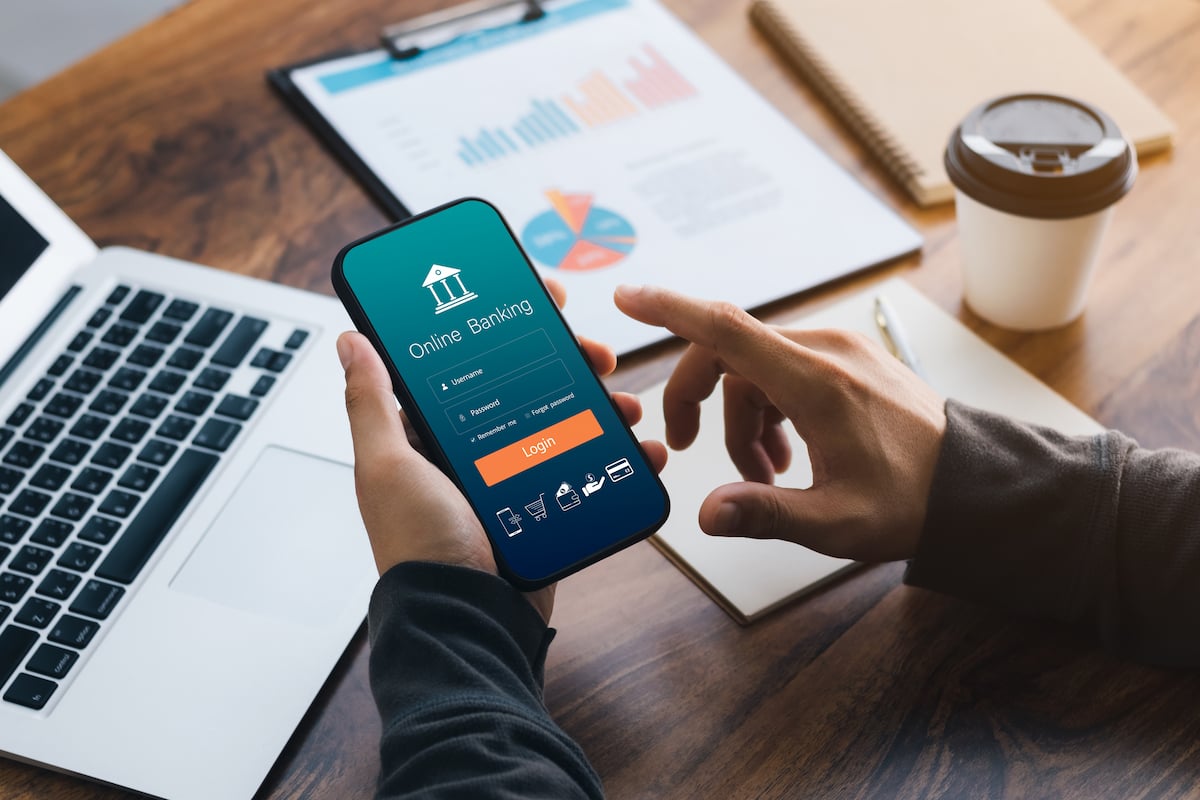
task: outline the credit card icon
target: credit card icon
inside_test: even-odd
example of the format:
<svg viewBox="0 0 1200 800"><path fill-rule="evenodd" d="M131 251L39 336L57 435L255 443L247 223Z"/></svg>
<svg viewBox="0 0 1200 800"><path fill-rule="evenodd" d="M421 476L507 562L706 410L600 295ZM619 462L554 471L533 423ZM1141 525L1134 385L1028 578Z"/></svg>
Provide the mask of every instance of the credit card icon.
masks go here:
<svg viewBox="0 0 1200 800"><path fill-rule="evenodd" d="M617 482L632 475L634 471L628 459L623 458L606 466L605 470L610 479L614 482Z"/></svg>

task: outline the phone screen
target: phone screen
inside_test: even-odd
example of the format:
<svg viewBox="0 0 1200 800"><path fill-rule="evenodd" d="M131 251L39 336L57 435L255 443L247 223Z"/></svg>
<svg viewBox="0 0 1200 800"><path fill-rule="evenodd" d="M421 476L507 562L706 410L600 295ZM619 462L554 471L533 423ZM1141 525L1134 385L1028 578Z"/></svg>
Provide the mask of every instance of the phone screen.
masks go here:
<svg viewBox="0 0 1200 800"><path fill-rule="evenodd" d="M654 531L665 521L668 509L666 493L500 214L486 202L466 199L430 212L347 248L339 257L341 294L357 324L377 343L402 383L401 401L413 421L424 425L491 538L502 569L520 582L541 583L556 579Z"/></svg>

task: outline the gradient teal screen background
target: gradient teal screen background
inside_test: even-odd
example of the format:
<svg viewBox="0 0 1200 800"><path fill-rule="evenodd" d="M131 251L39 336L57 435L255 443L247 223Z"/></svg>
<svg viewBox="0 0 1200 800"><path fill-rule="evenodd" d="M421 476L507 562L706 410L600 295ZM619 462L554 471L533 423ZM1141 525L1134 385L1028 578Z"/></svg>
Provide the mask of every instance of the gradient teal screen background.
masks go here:
<svg viewBox="0 0 1200 800"><path fill-rule="evenodd" d="M509 571L525 581L540 581L658 526L666 518L666 493L621 421L498 213L486 203L468 199L352 247L343 257L342 274L442 450Z"/></svg>

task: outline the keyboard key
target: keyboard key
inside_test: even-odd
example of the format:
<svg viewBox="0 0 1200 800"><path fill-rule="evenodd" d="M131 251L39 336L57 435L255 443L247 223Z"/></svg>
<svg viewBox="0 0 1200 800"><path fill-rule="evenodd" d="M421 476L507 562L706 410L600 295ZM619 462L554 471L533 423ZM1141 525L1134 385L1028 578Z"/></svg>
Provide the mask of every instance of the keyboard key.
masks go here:
<svg viewBox="0 0 1200 800"><path fill-rule="evenodd" d="M5 427L0 429L0 449L2 449L7 443L13 439L15 435L15 430Z"/></svg>
<svg viewBox="0 0 1200 800"><path fill-rule="evenodd" d="M285 343L285 348L289 350L293 350L297 349L305 342L309 335L308 331L301 329L296 329L289 337Z"/></svg>
<svg viewBox="0 0 1200 800"><path fill-rule="evenodd" d="M31 486L49 491L55 491L60 488L70 476L71 471L62 467L51 464L43 464L29 481Z"/></svg>
<svg viewBox="0 0 1200 800"><path fill-rule="evenodd" d="M6 425L18 428L31 416L35 409L34 405L27 402L23 402L16 407L10 414L6 421Z"/></svg>
<svg viewBox="0 0 1200 800"><path fill-rule="evenodd" d="M215 411L216 414L240 420L248 420L258 406L258 401L254 399L231 394L222 398Z"/></svg>
<svg viewBox="0 0 1200 800"><path fill-rule="evenodd" d="M0 623L3 623L7 619L11 612L11 610L8 606L0 605Z"/></svg>
<svg viewBox="0 0 1200 800"><path fill-rule="evenodd" d="M106 619L125 592L124 588L97 580L88 580L70 607L70 611L85 616L101 620Z"/></svg>
<svg viewBox="0 0 1200 800"><path fill-rule="evenodd" d="M82 470L71 485L73 490L93 495L97 495L106 488L113 476L109 471L88 467Z"/></svg>
<svg viewBox="0 0 1200 800"><path fill-rule="evenodd" d="M158 466L162 466L168 463L177 450L177 446L168 442L156 439L148 443L138 455L137 460Z"/></svg>
<svg viewBox="0 0 1200 800"><path fill-rule="evenodd" d="M185 343L202 347L208 347L212 345L233 317L231 312L216 308L209 308L201 317L193 327L185 339Z"/></svg>
<svg viewBox="0 0 1200 800"><path fill-rule="evenodd" d="M100 549L86 544L75 542L70 545L56 563L65 568L82 572L87 571L94 563L101 553Z"/></svg>
<svg viewBox="0 0 1200 800"><path fill-rule="evenodd" d="M44 707L56 689L58 685L49 680L21 672L13 682L9 689L4 693L4 700L36 710Z"/></svg>
<svg viewBox="0 0 1200 800"><path fill-rule="evenodd" d="M217 419L209 419L193 439L194 444L223 452L231 445L235 437L241 431L241 426L235 423Z"/></svg>
<svg viewBox="0 0 1200 800"><path fill-rule="evenodd" d="M66 425L61 421L43 416L34 421L27 430L25 434L29 439L44 443L48 443L54 441Z"/></svg>
<svg viewBox="0 0 1200 800"><path fill-rule="evenodd" d="M31 401L37 402L45 398L53 388L54 382L46 378L41 378L37 382L27 395L27 399Z"/></svg>
<svg viewBox="0 0 1200 800"><path fill-rule="evenodd" d="M25 666L29 671L53 678L63 678L78 658L78 653L43 643Z"/></svg>
<svg viewBox="0 0 1200 800"><path fill-rule="evenodd" d="M120 518L128 517L139 502L139 496L120 490L112 490L98 509L103 513Z"/></svg>
<svg viewBox="0 0 1200 800"><path fill-rule="evenodd" d="M36 632L23 628L9 626L0 631L0 685L6 682L21 663L37 641L39 637Z"/></svg>
<svg viewBox="0 0 1200 800"><path fill-rule="evenodd" d="M75 371L72 375L64 384L64 388L77 393L84 395L90 394L102 380L103 376L101 373L86 369L80 368Z"/></svg>
<svg viewBox="0 0 1200 800"><path fill-rule="evenodd" d="M138 464L133 464L126 471L118 482L118 486L139 492L145 492L159 475L159 471L150 467Z"/></svg>
<svg viewBox="0 0 1200 800"><path fill-rule="evenodd" d="M58 392L48 401L44 409L46 413L59 417L68 418L74 415L83 402L83 398L77 395L64 392Z"/></svg>
<svg viewBox="0 0 1200 800"><path fill-rule="evenodd" d="M67 354L62 354L55 360L47 371L50 376L58 377L64 374L70 367L74 360L73 357Z"/></svg>
<svg viewBox="0 0 1200 800"><path fill-rule="evenodd" d="M74 526L61 520L47 519L41 522L30 538L31 542L49 547L56 548L62 545L70 536Z"/></svg>
<svg viewBox="0 0 1200 800"><path fill-rule="evenodd" d="M13 469L4 467L0 467L0 494L4 495L8 495L19 485L24 476L23 472Z"/></svg>
<svg viewBox="0 0 1200 800"><path fill-rule="evenodd" d="M194 382L194 386L200 389L213 392L218 392L224 387L231 375L232 374L224 370L208 367L201 371Z"/></svg>
<svg viewBox="0 0 1200 800"><path fill-rule="evenodd" d="M193 418L172 414L166 418L156 433L158 436L179 441L186 439L195 425L195 421Z"/></svg>
<svg viewBox="0 0 1200 800"><path fill-rule="evenodd" d="M30 597L14 618L15 621L28 626L40 629L47 627L61 608L61 605L39 597Z"/></svg>
<svg viewBox="0 0 1200 800"><path fill-rule="evenodd" d="M190 319L198 309L198 304L189 301L176 299L170 303L163 313L164 317L181 321L186 321Z"/></svg>
<svg viewBox="0 0 1200 800"><path fill-rule="evenodd" d="M126 297L131 289L125 285L118 285L110 294L104 303L107 305L119 305Z"/></svg>
<svg viewBox="0 0 1200 800"><path fill-rule="evenodd" d="M0 574L0 601L14 605L22 599L33 582L30 578L9 572Z"/></svg>
<svg viewBox="0 0 1200 800"><path fill-rule="evenodd" d="M28 517L36 517L43 512L51 499L51 495L31 489L24 489L13 500L9 507L11 512Z"/></svg>
<svg viewBox="0 0 1200 800"><path fill-rule="evenodd" d="M105 442L97 451L91 462L102 467L114 469L121 467L132 452L132 448L125 445L112 442Z"/></svg>
<svg viewBox="0 0 1200 800"><path fill-rule="evenodd" d="M120 523L114 520L94 515L84 526L79 535L80 539L98 544L107 544L120 529Z"/></svg>
<svg viewBox="0 0 1200 800"><path fill-rule="evenodd" d="M148 431L150 427L149 423L139 420L127 418L120 421L111 434L112 438L118 440L134 444L139 443Z"/></svg>
<svg viewBox="0 0 1200 800"><path fill-rule="evenodd" d="M157 418L162 412L168 404L168 399L158 395L150 394L146 394L139 397L130 409L131 414L151 419Z"/></svg>
<svg viewBox="0 0 1200 800"><path fill-rule="evenodd" d="M108 426L109 422L107 418L88 413L82 416L71 428L71 435L82 439L94 441L100 437Z"/></svg>
<svg viewBox="0 0 1200 800"><path fill-rule="evenodd" d="M182 329L179 325L163 321L158 321L148 330L145 337L147 340L163 344L170 344L177 338Z"/></svg>
<svg viewBox="0 0 1200 800"><path fill-rule="evenodd" d="M167 366L184 370L189 371L197 366L202 360L204 356L203 351L187 347L178 347L167 361Z"/></svg>
<svg viewBox="0 0 1200 800"><path fill-rule="evenodd" d="M85 442L72 439L66 439L58 444L49 457L52 460L72 466L81 463L90 449L90 445Z"/></svg>
<svg viewBox="0 0 1200 800"><path fill-rule="evenodd" d="M230 367L236 367L240 365L247 354L257 341L268 326L267 321L252 317L243 317L238 322L212 358L213 363Z"/></svg>
<svg viewBox="0 0 1200 800"><path fill-rule="evenodd" d="M14 444L9 450L3 459L3 463L20 468L28 468L33 466L45 451L44 446L23 440Z"/></svg>
<svg viewBox="0 0 1200 800"><path fill-rule="evenodd" d="M147 376L147 372L127 367L122 367L113 376L108 385L112 388L123 391L130 392L136 390Z"/></svg>
<svg viewBox="0 0 1200 800"><path fill-rule="evenodd" d="M186 391L175 405L175 410L198 416L203 414L208 408L214 399L213 395L196 391Z"/></svg>
<svg viewBox="0 0 1200 800"><path fill-rule="evenodd" d="M50 511L52 515L72 521L78 521L82 519L93 504L94 499L84 495L68 492L61 497Z"/></svg>
<svg viewBox="0 0 1200 800"><path fill-rule="evenodd" d="M276 380L274 376L264 374L259 377L250 392L252 396L259 397L265 396L273 386Z"/></svg>
<svg viewBox="0 0 1200 800"><path fill-rule="evenodd" d="M108 370L117 361L120 356L120 352L118 350L102 346L95 346L83 362L84 365L102 371Z"/></svg>
<svg viewBox="0 0 1200 800"><path fill-rule="evenodd" d="M106 308L101 308L96 310L86 324L90 328L98 328L104 324L111 317L111 310Z"/></svg>
<svg viewBox="0 0 1200 800"><path fill-rule="evenodd" d="M12 544L16 544L33 525L30 521L11 515L0 515L0 540Z"/></svg>
<svg viewBox="0 0 1200 800"><path fill-rule="evenodd" d="M106 389L100 392L88 407L90 411L110 416L119 413L128 400L129 396L123 393L109 390Z"/></svg>
<svg viewBox="0 0 1200 800"><path fill-rule="evenodd" d="M81 576L75 573L57 569L52 569L38 586L37 593L60 601L68 599L82 580Z"/></svg>
<svg viewBox="0 0 1200 800"><path fill-rule="evenodd" d="M187 376L182 373L164 369L158 373L149 385L149 389L168 395L173 395L181 388L186 381Z"/></svg>
<svg viewBox="0 0 1200 800"><path fill-rule="evenodd" d="M79 352L83 350L91 341L93 337L92 333L88 331L79 331L73 338L67 347L68 351Z"/></svg>
<svg viewBox="0 0 1200 800"><path fill-rule="evenodd" d="M39 575L54 555L52 551L30 545L24 545L17 553L9 565L11 569L31 575Z"/></svg>
<svg viewBox="0 0 1200 800"><path fill-rule="evenodd" d="M219 456L188 448L171 470L166 473L158 487L148 498L142 509L115 543L96 571L97 576L123 583L132 582L218 462Z"/></svg>
<svg viewBox="0 0 1200 800"><path fill-rule="evenodd" d="M60 488L70 476L71 471L62 467L51 464L43 464L29 481L31 486L49 491L55 491Z"/></svg>
<svg viewBox="0 0 1200 800"><path fill-rule="evenodd" d="M256 354L251 363L252 367L260 368L264 369L268 368L277 351L266 348L261 348Z"/></svg>
<svg viewBox="0 0 1200 800"><path fill-rule="evenodd" d="M109 327L101 341L108 344L123 348L135 339L138 334L138 328L118 322Z"/></svg>
<svg viewBox="0 0 1200 800"><path fill-rule="evenodd" d="M140 289L119 317L123 320L139 324L146 322L154 313L165 299L162 294Z"/></svg>
<svg viewBox="0 0 1200 800"><path fill-rule="evenodd" d="M90 642L99 628L96 623L82 618L64 614L57 621L53 626L48 636L50 641L79 649L87 646Z"/></svg>
<svg viewBox="0 0 1200 800"><path fill-rule="evenodd" d="M138 366L151 367L155 366L165 353L164 349L157 346L142 344L136 347L128 356L127 361Z"/></svg>

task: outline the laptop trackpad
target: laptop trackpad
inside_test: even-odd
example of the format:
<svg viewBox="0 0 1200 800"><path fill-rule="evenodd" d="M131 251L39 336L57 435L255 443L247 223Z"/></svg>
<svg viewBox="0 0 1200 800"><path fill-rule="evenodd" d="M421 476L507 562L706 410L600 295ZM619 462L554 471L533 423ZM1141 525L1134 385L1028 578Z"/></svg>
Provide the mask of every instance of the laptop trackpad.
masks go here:
<svg viewBox="0 0 1200 800"><path fill-rule="evenodd" d="M350 595L336 588L357 585L371 561L356 502L351 466L277 447L267 447L169 585L173 589L240 610L317 627L340 618Z"/></svg>

